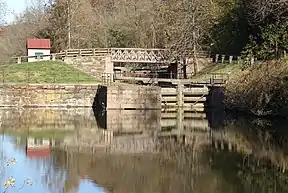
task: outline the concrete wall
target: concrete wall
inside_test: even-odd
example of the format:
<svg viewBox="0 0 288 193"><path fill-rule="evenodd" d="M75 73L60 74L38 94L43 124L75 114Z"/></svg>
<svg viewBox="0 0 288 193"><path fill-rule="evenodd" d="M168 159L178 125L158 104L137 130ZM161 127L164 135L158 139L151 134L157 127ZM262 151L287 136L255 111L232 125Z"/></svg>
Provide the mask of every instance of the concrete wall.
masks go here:
<svg viewBox="0 0 288 193"><path fill-rule="evenodd" d="M35 53L38 52L42 52L44 56L45 55L50 55L50 50L48 49L28 49L28 56L35 56ZM34 58L28 58L28 62L33 62L38 61L36 58L36 57ZM46 56L48 57L43 57L43 59L40 59L41 61L46 60L50 60L50 56Z"/></svg>
<svg viewBox="0 0 288 193"><path fill-rule="evenodd" d="M106 109L161 109L161 87L144 86L122 85L118 86L112 86L106 87L104 86L98 89L97 96L97 102L99 106L105 106Z"/></svg>
<svg viewBox="0 0 288 193"><path fill-rule="evenodd" d="M101 73L108 73L113 74L113 72L114 66L112 61L111 63L111 57L109 56L86 56L84 57L68 57L64 58L64 62L71 65L75 68L82 71L95 77L99 77L103 74Z"/></svg>

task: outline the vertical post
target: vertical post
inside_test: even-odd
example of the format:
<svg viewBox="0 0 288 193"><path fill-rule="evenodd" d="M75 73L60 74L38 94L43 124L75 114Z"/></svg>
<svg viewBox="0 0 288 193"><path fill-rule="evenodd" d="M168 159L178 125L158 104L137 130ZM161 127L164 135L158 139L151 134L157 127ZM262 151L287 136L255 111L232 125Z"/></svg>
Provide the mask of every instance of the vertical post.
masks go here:
<svg viewBox="0 0 288 193"><path fill-rule="evenodd" d="M229 56L229 64L231 64L233 59L233 56Z"/></svg>
<svg viewBox="0 0 288 193"><path fill-rule="evenodd" d="M250 64L253 65L254 63L254 57L251 57L250 60Z"/></svg>
<svg viewBox="0 0 288 193"><path fill-rule="evenodd" d="M178 94L177 99L177 103L178 107L183 107L184 106L183 101L183 94L184 84L183 86L181 82L179 82L177 86L177 96Z"/></svg>
<svg viewBox="0 0 288 193"><path fill-rule="evenodd" d="M225 57L225 55L222 55L221 62L222 63L224 63Z"/></svg>
<svg viewBox="0 0 288 193"><path fill-rule="evenodd" d="M241 58L241 56L238 56L237 59L237 63L240 64Z"/></svg>
<svg viewBox="0 0 288 193"><path fill-rule="evenodd" d="M182 108L178 108L177 111L177 125L176 129L178 130L179 134L180 135L184 128L183 126L184 114L184 109Z"/></svg>
<svg viewBox="0 0 288 193"><path fill-rule="evenodd" d="M21 64L21 57L18 57L17 60L17 64Z"/></svg>
<svg viewBox="0 0 288 193"><path fill-rule="evenodd" d="M3 68L2 71L2 83L6 82L5 81L5 68Z"/></svg>
<svg viewBox="0 0 288 193"><path fill-rule="evenodd" d="M287 53L285 49L283 55L284 53L284 58L286 61L287 57Z"/></svg>
<svg viewBox="0 0 288 193"><path fill-rule="evenodd" d="M180 62L177 62L176 65L176 75L177 73L176 77L177 75L176 79L180 79L181 77L180 78L181 74L181 70L180 66L181 66Z"/></svg>
<svg viewBox="0 0 288 193"><path fill-rule="evenodd" d="M56 55L54 54L52 54L52 61L55 61L56 59Z"/></svg>
<svg viewBox="0 0 288 193"><path fill-rule="evenodd" d="M110 57L109 55L105 57L105 68L104 73L107 75L105 76L110 75L111 81L111 82L115 81L113 80L114 68L114 64L111 60L111 55Z"/></svg>
<svg viewBox="0 0 288 193"><path fill-rule="evenodd" d="M215 63L218 63L219 58L219 54L216 54L215 57Z"/></svg>

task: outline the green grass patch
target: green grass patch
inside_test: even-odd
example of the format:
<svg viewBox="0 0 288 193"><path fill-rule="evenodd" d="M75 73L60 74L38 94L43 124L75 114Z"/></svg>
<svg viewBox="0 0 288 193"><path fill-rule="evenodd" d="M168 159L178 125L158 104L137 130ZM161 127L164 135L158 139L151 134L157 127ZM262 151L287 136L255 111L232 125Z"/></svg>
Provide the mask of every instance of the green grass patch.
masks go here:
<svg viewBox="0 0 288 193"><path fill-rule="evenodd" d="M23 130L19 131L11 130L6 130L1 132L3 133L3 134L20 137L24 138L31 137L43 139L63 139L67 136L74 134L74 131L70 131L56 130L51 130L33 131Z"/></svg>
<svg viewBox="0 0 288 193"><path fill-rule="evenodd" d="M39 62L34 62L17 64L3 65L0 66L0 79L2 83L98 83L101 81L83 72L73 68L73 67L63 62L57 61L41 61Z"/></svg>
<svg viewBox="0 0 288 193"><path fill-rule="evenodd" d="M240 64L210 64L201 70L194 76L191 78L204 78L208 75L212 73L229 73L230 75L230 77L235 75L242 71L242 65Z"/></svg>

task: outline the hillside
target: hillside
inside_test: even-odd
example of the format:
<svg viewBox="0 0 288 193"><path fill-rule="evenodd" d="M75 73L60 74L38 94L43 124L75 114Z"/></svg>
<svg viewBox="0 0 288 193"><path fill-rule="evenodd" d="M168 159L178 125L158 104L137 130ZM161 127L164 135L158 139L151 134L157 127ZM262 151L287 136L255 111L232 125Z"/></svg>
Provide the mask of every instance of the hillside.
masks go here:
<svg viewBox="0 0 288 193"><path fill-rule="evenodd" d="M100 81L95 78L85 73L75 69L63 62L57 61L42 61L40 62L35 62L18 64L2 65L0 67L0 78L1 82L6 83L97 83Z"/></svg>
<svg viewBox="0 0 288 193"><path fill-rule="evenodd" d="M239 74L242 70L242 68L241 64L217 64L213 63L208 65L195 75L191 77L196 79L201 78L208 78L206 77L207 75L205 74L218 73L228 73L230 78L232 78Z"/></svg>
<svg viewBox="0 0 288 193"><path fill-rule="evenodd" d="M287 116L288 112L288 94L287 90L288 84L287 73L288 75L288 69L287 62L283 61L272 61L254 65L239 73L238 76L228 83L225 93L225 102L227 108L232 109L244 111L252 113L258 116L277 115L283 116Z"/></svg>

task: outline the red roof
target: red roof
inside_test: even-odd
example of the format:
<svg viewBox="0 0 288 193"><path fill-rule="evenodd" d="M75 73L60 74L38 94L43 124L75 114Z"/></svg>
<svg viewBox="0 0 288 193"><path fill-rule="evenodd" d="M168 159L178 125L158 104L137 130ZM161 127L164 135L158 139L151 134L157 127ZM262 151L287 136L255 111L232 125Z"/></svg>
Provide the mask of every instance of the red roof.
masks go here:
<svg viewBox="0 0 288 193"><path fill-rule="evenodd" d="M49 49L51 48L51 44L50 39L28 39L27 42L27 48L30 49Z"/></svg>
<svg viewBox="0 0 288 193"><path fill-rule="evenodd" d="M50 157L50 149L48 146L47 148L43 147L44 148L27 148L26 151L26 155L29 157L36 157L34 158L38 157L40 158L43 157Z"/></svg>

